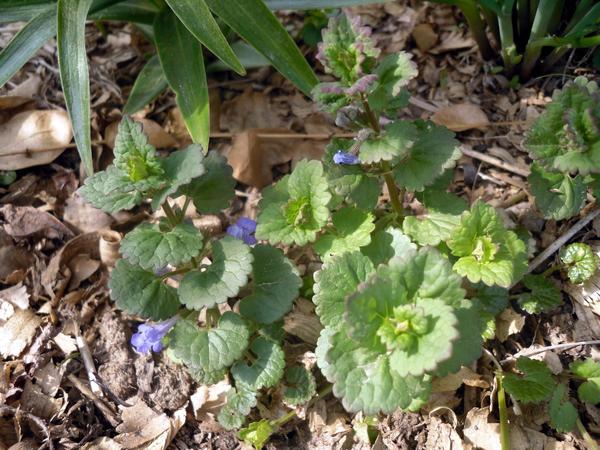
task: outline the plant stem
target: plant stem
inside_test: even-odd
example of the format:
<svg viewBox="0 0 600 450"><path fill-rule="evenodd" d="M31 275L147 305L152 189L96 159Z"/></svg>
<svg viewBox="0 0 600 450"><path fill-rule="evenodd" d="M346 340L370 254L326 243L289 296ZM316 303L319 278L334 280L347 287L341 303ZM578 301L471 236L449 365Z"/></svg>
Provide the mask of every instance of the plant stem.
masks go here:
<svg viewBox="0 0 600 450"><path fill-rule="evenodd" d="M402 220L404 213L403 206L404 190L399 190L394 179L393 175L391 171L391 167L388 161L382 161L380 165L383 172L384 179L388 190L391 203L394 210L398 219Z"/></svg>
<svg viewBox="0 0 600 450"><path fill-rule="evenodd" d="M555 271L560 269L560 265L558 264L554 264L545 270L541 275L544 277L546 277L555 272Z"/></svg>
<svg viewBox="0 0 600 450"><path fill-rule="evenodd" d="M473 36L477 43L483 59L493 59L494 53L491 47L485 31L485 25L481 18L478 5L474 0L461 0L456 2L456 3L464 15Z"/></svg>
<svg viewBox="0 0 600 450"><path fill-rule="evenodd" d="M598 450L599 448L596 442L591 436L587 430L584 426L579 417L578 417L576 421L576 425L579 431L590 450Z"/></svg>
<svg viewBox="0 0 600 450"><path fill-rule="evenodd" d="M162 208L171 226L176 226L180 221L168 202L168 200L167 200L162 204Z"/></svg>
<svg viewBox="0 0 600 450"><path fill-rule="evenodd" d="M296 410L292 410L283 416L271 422L271 425L278 428L284 425L295 417L297 413ZM315 397L314 397L307 403L306 408L307 410L313 404L317 401L328 395L332 390L333 385L330 384L317 393Z"/></svg>
<svg viewBox="0 0 600 450"><path fill-rule="evenodd" d="M186 273L190 271L190 268L186 268L188 267L184 268L180 268L173 271L168 272L160 277L162 281L163 280L170 277L171 277L175 275Z"/></svg>
<svg viewBox="0 0 600 450"><path fill-rule="evenodd" d="M191 198L186 196L186 198L183 206L179 215L179 220L182 221L185 217L186 212L191 202Z"/></svg>
<svg viewBox="0 0 600 450"><path fill-rule="evenodd" d="M514 39L514 33L512 17L512 5L514 4L514 0L512 0L502 7L502 12L498 15L501 43L503 63L507 74L511 76L514 72L514 64L519 60Z"/></svg>
<svg viewBox="0 0 600 450"><path fill-rule="evenodd" d="M219 310L218 306L213 306L215 307L209 308L206 311L206 323L208 328L210 329L218 324L218 322L221 316L220 310Z"/></svg>
<svg viewBox="0 0 600 450"><path fill-rule="evenodd" d="M371 127L376 133L380 133L381 132L381 128L378 120L371 108L368 102L363 95L363 106L369 122Z"/></svg>
<svg viewBox="0 0 600 450"><path fill-rule="evenodd" d="M506 398L502 380L503 374L500 370L496 372L497 388L497 392L498 402L500 421L500 441L502 450L510 450L510 432L509 428L508 415L506 403Z"/></svg>

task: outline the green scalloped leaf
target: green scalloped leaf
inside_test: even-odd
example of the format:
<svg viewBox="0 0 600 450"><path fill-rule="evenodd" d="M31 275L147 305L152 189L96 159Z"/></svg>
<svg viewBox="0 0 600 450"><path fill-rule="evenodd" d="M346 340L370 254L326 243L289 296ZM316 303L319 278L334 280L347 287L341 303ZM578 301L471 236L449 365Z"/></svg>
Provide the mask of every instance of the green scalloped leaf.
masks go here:
<svg viewBox="0 0 600 450"><path fill-rule="evenodd" d="M341 318L345 309L346 297L355 292L360 283L366 281L369 275L374 272L373 263L365 256L358 252L354 252L335 257L323 265L321 269L314 274L315 281L313 302L316 306L316 312L323 326L337 328L341 323Z"/></svg>
<svg viewBox="0 0 600 450"><path fill-rule="evenodd" d="M283 394L283 402L293 407L307 403L316 393L316 383L313 374L303 366L295 366L288 368L285 372L285 388Z"/></svg>
<svg viewBox="0 0 600 450"><path fill-rule="evenodd" d="M109 166L105 171L98 172L86 179L83 186L78 190L84 199L95 207L103 210L108 213L113 213L124 210L129 210L142 203L145 197L143 192L134 189L131 185L131 180L123 173L113 166Z"/></svg>
<svg viewBox="0 0 600 450"><path fill-rule="evenodd" d="M276 343L268 339L261 337L257 337L252 343L247 351L252 353L252 363L249 365L242 361L239 361L232 366L231 372L236 382L236 386L242 385L250 390L257 391L263 388L273 387L282 378L285 366L285 355L281 347Z"/></svg>
<svg viewBox="0 0 600 450"><path fill-rule="evenodd" d="M421 377L401 376L390 365L389 358L385 355L359 345L345 336L343 330L336 333L328 339L320 339L318 345L325 348L317 348L317 353L325 353L328 362L326 366L318 365L329 382L333 383L333 392L336 397L340 398L345 409L350 412L363 411L364 414L371 415L381 412L390 414L399 408L414 411L420 409L427 401L431 388L430 377L426 375Z"/></svg>
<svg viewBox="0 0 600 450"><path fill-rule="evenodd" d="M447 243L453 255L459 258L454 265L454 270L474 283L481 281L488 285L498 285L502 287L507 287L520 279L527 269L527 253L525 244L514 232L507 230L504 226L501 218L493 207L481 201L477 201L468 213L462 216L461 223Z"/></svg>
<svg viewBox="0 0 600 450"><path fill-rule="evenodd" d="M180 187L190 183L194 178L199 177L205 173L205 169L202 162L204 158L201 145L193 144L184 149L173 152L165 159L161 160L165 175L168 180L166 187L155 193L152 199L152 208L156 211L169 196L175 194Z"/></svg>
<svg viewBox="0 0 600 450"><path fill-rule="evenodd" d="M332 214L333 229L329 230L324 234L315 242L314 247L318 254L326 261L334 255L339 255L357 250L371 242L371 232L375 229L374 218L373 214L351 207L346 207Z"/></svg>
<svg viewBox="0 0 600 450"><path fill-rule="evenodd" d="M430 185L448 169L453 167L462 154L459 149L459 142L454 139L454 134L444 127L439 126L427 121L417 120L413 122L418 131L418 137L408 154L402 157L394 166L394 175L398 184L410 191L420 191Z"/></svg>
<svg viewBox="0 0 600 450"><path fill-rule="evenodd" d="M296 166L292 174L284 177L274 186L267 188L263 193L263 197L259 205L261 212L258 218L256 234L257 239L267 239L273 243L304 245L315 240L319 231L325 226L329 217L329 210L327 206L331 198L328 188L327 181L323 173L323 165L318 161L310 161L302 160Z"/></svg>
<svg viewBox="0 0 600 450"><path fill-rule="evenodd" d="M258 450L261 450L270 438L273 433L277 430L272 426L270 421L266 419L263 419L259 421L250 423L247 427L240 429L238 436L247 444L252 446Z"/></svg>
<svg viewBox="0 0 600 450"><path fill-rule="evenodd" d="M587 187L582 176L571 177L568 173L547 172L542 167L534 163L531 167L531 173L528 179L531 187L531 191L535 198L536 204L545 218L559 220L570 218L578 214L585 204L586 198Z"/></svg>
<svg viewBox="0 0 600 450"><path fill-rule="evenodd" d="M544 113L536 119L524 143L529 150L532 157L548 170L553 169L564 173L577 171L581 174L598 173L600 166L600 103L600 92L582 77L559 91L555 91L552 102L548 104Z"/></svg>
<svg viewBox="0 0 600 450"><path fill-rule="evenodd" d="M567 274L571 282L577 284L583 283L592 277L596 272L600 263L600 259L589 245L582 243L573 243L562 249L560 253L560 260L567 270Z"/></svg>
<svg viewBox="0 0 600 450"><path fill-rule="evenodd" d="M232 175L233 169L228 165L225 157L212 150L203 160L203 165L206 170L204 174L196 178L190 183L180 188L179 193L186 195L191 198L196 209L199 213L214 214L228 207L230 203L235 196L235 188L236 182Z"/></svg>
<svg viewBox="0 0 600 450"><path fill-rule="evenodd" d="M592 359L589 358L583 361L578 361L571 363L570 368L573 375L586 379L578 388L578 396L580 400L594 405L600 403L600 364Z"/></svg>
<svg viewBox="0 0 600 450"><path fill-rule="evenodd" d="M230 236L212 242L212 263L202 271L197 270L186 273L181 282L178 291L181 302L189 308L198 310L204 307L211 307L237 295L242 287L246 285L252 269L253 256L249 247L241 241Z"/></svg>
<svg viewBox="0 0 600 450"><path fill-rule="evenodd" d="M556 388L556 383L553 378L552 374L544 362L539 361L524 357L520 357L517 360L516 368L524 375L518 375L511 373L505 374L503 382L505 390L519 401L526 403L538 403L549 398Z"/></svg>
<svg viewBox="0 0 600 450"><path fill-rule="evenodd" d="M375 87L369 95L368 100L370 106L374 111L383 112L394 112L405 107L408 103L409 95L406 88L410 80L418 75L417 65L412 60L412 55L406 52L401 51L387 56L380 61L374 72L378 77Z"/></svg>
<svg viewBox="0 0 600 450"><path fill-rule="evenodd" d="M164 283L162 279L147 271L124 260L118 260L111 274L109 282L110 296L116 303L118 308L139 316L157 321L166 319L174 316L180 306L176 290Z"/></svg>
<svg viewBox="0 0 600 450"><path fill-rule="evenodd" d="M563 384L559 384L555 391L549 404L550 425L558 431L566 433L571 431L575 428L578 417L578 411L569 399L567 386Z"/></svg>
<svg viewBox="0 0 600 450"><path fill-rule="evenodd" d="M550 311L562 304L561 290L549 279L542 275L528 275L523 278L523 284L531 291L521 294L517 300L522 309L531 314L538 314L542 312Z"/></svg>
<svg viewBox="0 0 600 450"><path fill-rule="evenodd" d="M170 229L164 230L157 224L143 224L139 225L126 235L121 242L120 250L123 256L132 264L138 265L144 269L148 270L164 268L168 265L177 266L188 262L199 253L203 246L203 236L192 224L181 223Z"/></svg>
<svg viewBox="0 0 600 450"><path fill-rule="evenodd" d="M361 144L359 155L361 163L366 164L371 164L378 163L382 161L391 161L395 159L402 158L408 154L419 137L419 129L412 122L406 121L395 121L386 126L381 134L375 135L368 138Z"/></svg>
<svg viewBox="0 0 600 450"><path fill-rule="evenodd" d="M248 345L249 331L244 321L239 315L232 312L226 312L220 318L217 326L209 329L199 327L196 323L195 315L189 318L179 320L169 334L169 347L177 358L192 370L201 370L205 373L217 372L232 365L236 361L241 358Z"/></svg>
<svg viewBox="0 0 600 450"><path fill-rule="evenodd" d="M417 251L417 246L398 228L389 227L385 230L376 231L371 237L371 244L361 248L361 252L369 258L375 266L383 263L387 263L392 258Z"/></svg>
<svg viewBox="0 0 600 450"><path fill-rule="evenodd" d="M423 246L427 245L436 246L442 242L447 241L451 236L460 223L461 217L459 216L435 212L431 212L426 215L421 217L413 216L406 216L402 224L404 233L411 237L413 241Z"/></svg>
<svg viewBox="0 0 600 450"><path fill-rule="evenodd" d="M334 154L339 150L345 151L353 145L354 141L347 139L339 139L335 138L327 145L323 159L324 170L329 186L331 192L334 196L331 203L335 203L335 206L344 201L349 204L354 204L359 208L366 210L375 209L381 189L381 182L377 177L369 176L365 170L361 165L347 165L334 163L333 158Z"/></svg>
<svg viewBox="0 0 600 450"><path fill-rule="evenodd" d="M454 175L454 170L447 170L432 184L420 192L416 192L415 196L424 207L430 212L434 212L452 215L460 215L469 209L466 200L453 193L447 192L448 186L452 183Z"/></svg>
<svg viewBox="0 0 600 450"><path fill-rule="evenodd" d="M292 262L284 256L282 250L266 245L258 245L251 249L254 261L252 267L253 293L240 301L239 308L242 315L256 322L267 324L275 322L280 319L291 310L294 301L298 296L302 282Z"/></svg>
<svg viewBox="0 0 600 450"><path fill-rule="evenodd" d="M230 430L240 428L246 420L252 409L257 404L256 393L243 388L232 388L227 394L227 403L222 407L218 417L218 421L225 429Z"/></svg>

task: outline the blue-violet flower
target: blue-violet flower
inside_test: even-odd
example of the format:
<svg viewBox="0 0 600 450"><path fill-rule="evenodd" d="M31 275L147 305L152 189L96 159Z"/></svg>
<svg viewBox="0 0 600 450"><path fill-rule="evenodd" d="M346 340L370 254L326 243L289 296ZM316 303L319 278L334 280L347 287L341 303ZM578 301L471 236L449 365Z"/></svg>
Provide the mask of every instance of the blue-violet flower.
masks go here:
<svg viewBox="0 0 600 450"><path fill-rule="evenodd" d="M164 321L152 324L146 323L139 325L138 330L133 336L132 334L131 343L137 352L145 354L150 353L151 350L155 352L160 352L164 347L162 340L180 317L177 315L169 319Z"/></svg>
<svg viewBox="0 0 600 450"><path fill-rule="evenodd" d="M226 231L229 235L235 238L243 240L247 245L253 245L257 243L257 241L254 235L256 228L257 223L253 220L245 217L240 217L235 224L229 226Z"/></svg>
<svg viewBox="0 0 600 450"><path fill-rule="evenodd" d="M333 156L333 160L335 164L355 165L360 164L360 160L359 160L358 156L338 150Z"/></svg>

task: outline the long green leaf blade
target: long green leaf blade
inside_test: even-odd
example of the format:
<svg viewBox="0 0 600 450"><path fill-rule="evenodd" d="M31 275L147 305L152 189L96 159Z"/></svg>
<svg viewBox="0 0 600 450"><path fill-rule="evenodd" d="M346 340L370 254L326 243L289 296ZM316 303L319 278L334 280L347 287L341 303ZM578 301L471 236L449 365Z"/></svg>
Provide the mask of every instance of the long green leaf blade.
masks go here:
<svg viewBox="0 0 600 450"><path fill-rule="evenodd" d="M130 0L103 9L93 14L90 14L89 19L95 20L116 21L124 21L152 25L154 21L155 17L158 12L158 8L151 2L147 0Z"/></svg>
<svg viewBox="0 0 600 450"><path fill-rule="evenodd" d="M209 113L209 97L201 45L180 21L171 10L165 9L157 17L154 25L156 44L161 65L169 85L176 94L177 103L181 111L188 130L194 142L200 143L206 152L208 146L210 130Z"/></svg>
<svg viewBox="0 0 600 450"><path fill-rule="evenodd" d="M297 10L320 9L337 8L358 5L362 5L380 3L385 3L392 0L265 0L266 5L273 10Z"/></svg>
<svg viewBox="0 0 600 450"><path fill-rule="evenodd" d="M275 68L291 81L302 91L308 95L318 81L314 73L293 40L262 0L205 0L210 9L224 21L243 38L269 59Z"/></svg>
<svg viewBox="0 0 600 450"><path fill-rule="evenodd" d="M236 56L216 22L204 0L167 0L167 4L191 33L207 48L221 60L231 67L234 71L241 75L245 75L245 70Z"/></svg>
<svg viewBox="0 0 600 450"><path fill-rule="evenodd" d="M55 35L56 31L56 6L51 6L27 23L13 38L10 42L0 53L0 87L4 85L26 62L33 57L38 50L44 43Z"/></svg>
<svg viewBox="0 0 600 450"><path fill-rule="evenodd" d="M142 109L168 87L168 84L159 61L158 55L154 55L146 64L135 81L131 92L123 110L124 114L132 114Z"/></svg>
<svg viewBox="0 0 600 450"><path fill-rule="evenodd" d="M29 21L44 12L49 6L48 0L0 0L0 23L7 23L23 21Z"/></svg>
<svg viewBox="0 0 600 450"><path fill-rule="evenodd" d="M87 175L93 174L93 166L91 144L90 121L90 93L87 57L85 46L85 22L92 0L58 0L57 31L57 45L60 76L67 108L73 127L75 141Z"/></svg>

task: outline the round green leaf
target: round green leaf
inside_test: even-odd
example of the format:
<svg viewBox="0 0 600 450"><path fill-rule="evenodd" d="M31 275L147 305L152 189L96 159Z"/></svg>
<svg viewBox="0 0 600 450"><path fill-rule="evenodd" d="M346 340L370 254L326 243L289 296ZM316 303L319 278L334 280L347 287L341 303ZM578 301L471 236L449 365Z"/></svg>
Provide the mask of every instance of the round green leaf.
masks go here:
<svg viewBox="0 0 600 450"><path fill-rule="evenodd" d="M285 366L285 356L281 347L276 343L263 337L259 337L254 340L249 349L253 356L253 361L250 366L244 362L240 361L233 365L231 372L236 381L236 385L241 384L251 390L255 391L276 385L282 377Z"/></svg>

